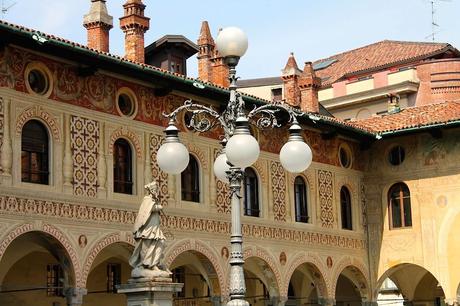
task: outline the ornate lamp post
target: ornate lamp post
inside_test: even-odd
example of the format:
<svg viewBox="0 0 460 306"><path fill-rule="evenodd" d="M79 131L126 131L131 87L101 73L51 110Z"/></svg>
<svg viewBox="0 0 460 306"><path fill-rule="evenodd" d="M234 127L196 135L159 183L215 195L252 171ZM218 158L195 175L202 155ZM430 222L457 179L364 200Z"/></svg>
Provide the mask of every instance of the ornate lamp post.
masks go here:
<svg viewBox="0 0 460 306"><path fill-rule="evenodd" d="M221 152L214 162L214 172L217 178L229 182L231 193L231 221L230 288L230 300L227 306L246 306L250 305L244 299L246 289L243 270L244 263L242 249L241 215L240 206L241 198L240 194L241 186L244 176L244 168L251 166L258 158L260 151L258 142L251 134L249 128L249 122L262 129L280 127L277 117L279 111L288 113L290 126L289 131L290 135L288 141L282 148L280 154L280 162L287 171L296 173L304 171L312 162L312 152L301 136L301 129L296 118L301 113L281 103L268 104L257 107L247 112L241 95L236 91L237 87L236 66L240 58L246 52L248 45L247 37L239 28L229 27L220 31L216 40L217 49L229 67L230 96L227 108L221 114L209 107L194 103L189 100L169 114L164 115L169 118L169 124L165 131L165 141L157 153L157 162L162 170L171 174L179 174L188 166L189 154L186 148L180 141L178 135L179 131L175 125L177 115L183 111L190 113L191 117L189 127L200 132L205 132L217 126L221 127L224 132Z"/></svg>

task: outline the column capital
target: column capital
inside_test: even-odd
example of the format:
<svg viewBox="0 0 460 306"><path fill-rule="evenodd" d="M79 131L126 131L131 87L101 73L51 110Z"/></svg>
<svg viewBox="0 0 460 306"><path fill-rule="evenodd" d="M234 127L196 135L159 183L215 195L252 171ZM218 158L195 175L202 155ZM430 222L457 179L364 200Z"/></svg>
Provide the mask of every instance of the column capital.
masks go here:
<svg viewBox="0 0 460 306"><path fill-rule="evenodd" d="M87 294L87 288L71 287L65 290L65 294L68 306L81 306L83 303L83 296Z"/></svg>
<svg viewBox="0 0 460 306"><path fill-rule="evenodd" d="M447 298L444 300L447 305L452 306L457 306L458 304L458 296L457 299L449 298Z"/></svg>
<svg viewBox="0 0 460 306"><path fill-rule="evenodd" d="M336 304L336 300L334 298L324 297L319 297L318 300L318 304L322 306L334 306Z"/></svg>

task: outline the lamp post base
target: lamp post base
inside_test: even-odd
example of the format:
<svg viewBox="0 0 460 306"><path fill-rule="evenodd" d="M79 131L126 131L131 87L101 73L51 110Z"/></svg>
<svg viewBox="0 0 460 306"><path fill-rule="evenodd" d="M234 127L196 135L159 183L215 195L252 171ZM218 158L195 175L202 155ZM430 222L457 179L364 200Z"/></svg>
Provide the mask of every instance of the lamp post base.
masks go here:
<svg viewBox="0 0 460 306"><path fill-rule="evenodd" d="M183 283L173 283L170 278L148 279L130 279L127 284L118 285L118 292L127 295L127 306L173 306L173 293L182 291Z"/></svg>

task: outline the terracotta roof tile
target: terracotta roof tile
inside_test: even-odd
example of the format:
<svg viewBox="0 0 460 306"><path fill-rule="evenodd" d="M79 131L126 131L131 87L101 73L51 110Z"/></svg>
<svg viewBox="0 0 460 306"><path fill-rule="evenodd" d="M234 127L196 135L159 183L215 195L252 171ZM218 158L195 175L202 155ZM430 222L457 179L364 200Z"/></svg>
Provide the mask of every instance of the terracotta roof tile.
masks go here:
<svg viewBox="0 0 460 306"><path fill-rule="evenodd" d="M349 122L353 126L376 133L384 133L407 129L425 127L433 125L444 124L460 120L460 101L448 101L446 102L407 108L398 113L386 115L379 117L375 117Z"/></svg>
<svg viewBox="0 0 460 306"><path fill-rule="evenodd" d="M372 118L351 122L345 122L340 119L319 114L313 114L307 113L303 114L314 121L322 121L337 125L354 129L363 133L371 134L387 131L399 130L414 127L420 127L433 124L446 123L451 121L460 120L460 102L443 102L445 103L434 104L406 109L397 114L376 118ZM0 25L16 29L17 31L29 33L30 35L37 34L44 37L49 40L58 41L79 48L125 62L130 62L140 67L155 70L166 75L172 75L182 79L195 81L210 86L224 90L229 89L209 82L205 82L153 66L128 60L120 56L92 49L84 45L74 42L52 35L47 34L21 26L0 20ZM447 44L425 43L415 43L384 41L372 45L333 56L328 59L337 58L338 62L342 61L342 66L346 57L349 64L350 62L363 60L357 56L352 56L347 53L363 53L362 49L369 48L375 48L371 46L381 44L388 45L409 45L406 47L400 47L405 50L406 58L410 58L412 54L423 55L432 54L451 46ZM380 60L375 60L376 63L386 64L381 58L387 58L386 62L393 57L381 55L384 53L391 53L392 47L388 48L379 48L379 56L374 56ZM317 74L323 78L327 78L326 72L331 70L336 63L324 69L317 71ZM270 101L259 98L253 95L243 94L244 96L252 98L262 103L271 103ZM368 69L364 66L354 65L363 69ZM401 60L405 58L404 56L396 56Z"/></svg>
<svg viewBox="0 0 460 306"><path fill-rule="evenodd" d="M346 75L358 73L365 70L378 68L393 64L396 65L411 60L425 59L443 52L450 48L451 49L459 52L450 45L446 43L411 42L403 41L397 41L385 40L356 49L334 55L328 58L317 60L312 64L317 65L323 62L334 60L334 62L325 68L316 71L318 77L324 79L329 78L321 84L324 86L330 85Z"/></svg>

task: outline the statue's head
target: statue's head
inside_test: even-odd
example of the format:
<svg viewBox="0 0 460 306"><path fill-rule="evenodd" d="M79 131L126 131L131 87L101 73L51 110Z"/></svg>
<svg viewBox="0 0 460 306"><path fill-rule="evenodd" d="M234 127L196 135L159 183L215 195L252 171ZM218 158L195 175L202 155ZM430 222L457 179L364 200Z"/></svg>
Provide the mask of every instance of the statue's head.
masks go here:
<svg viewBox="0 0 460 306"><path fill-rule="evenodd" d="M159 194L159 190L157 180L156 182L155 180L150 183L144 186L144 187L149 194L154 198L157 198Z"/></svg>

